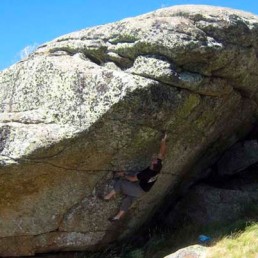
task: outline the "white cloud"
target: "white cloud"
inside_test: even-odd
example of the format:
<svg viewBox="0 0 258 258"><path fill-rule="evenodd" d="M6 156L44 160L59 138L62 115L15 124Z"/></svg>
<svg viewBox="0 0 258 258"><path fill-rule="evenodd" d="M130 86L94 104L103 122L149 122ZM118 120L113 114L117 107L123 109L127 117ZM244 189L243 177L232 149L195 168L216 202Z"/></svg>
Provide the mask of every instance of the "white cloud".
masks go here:
<svg viewBox="0 0 258 258"><path fill-rule="evenodd" d="M32 44L34 45L29 45L27 46L19 52L19 55L20 59L24 59L26 58L37 48L38 44L36 43Z"/></svg>

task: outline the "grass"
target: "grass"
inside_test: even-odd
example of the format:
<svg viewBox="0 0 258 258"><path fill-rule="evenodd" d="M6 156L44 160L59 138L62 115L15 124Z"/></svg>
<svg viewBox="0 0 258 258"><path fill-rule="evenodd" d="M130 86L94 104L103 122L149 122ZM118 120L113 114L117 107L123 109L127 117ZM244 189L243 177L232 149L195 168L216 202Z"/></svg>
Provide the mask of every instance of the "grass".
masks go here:
<svg viewBox="0 0 258 258"><path fill-rule="evenodd" d="M212 247L208 249L207 258L227 257L230 258L258 258L258 223L253 223L253 224L249 226L243 231L238 232L225 237L220 240Z"/></svg>
<svg viewBox="0 0 258 258"><path fill-rule="evenodd" d="M164 234L160 234L154 235L148 243L143 247L144 253L143 257L154 258L161 258L172 253L177 251L179 249L192 245L198 244L198 236L202 234L212 237L212 241L207 245L209 258L227 257L228 258L258 258L258 224L257 220L253 219L248 220L244 219L240 219L230 224L216 224L204 226L187 225L173 232L171 231Z"/></svg>
<svg viewBox="0 0 258 258"><path fill-rule="evenodd" d="M119 246L114 246L111 249L90 255L90 254L78 256L78 258L158 258L162 258L182 248L192 245L198 244L198 235L203 234L212 237L212 241L207 246L207 258L216 258L220 257L233 258L258 258L258 224L257 220L251 220L247 221L243 219L230 224L215 224L203 227L192 225L183 226L183 227L175 231L167 230L167 232L163 232L153 233L152 237L144 246L136 247L127 242Z"/></svg>
<svg viewBox="0 0 258 258"><path fill-rule="evenodd" d="M212 238L212 242L209 243L208 253L210 258L226 257L229 258L258 258L258 204L247 206L240 219L230 223L217 223L206 226L199 226L191 224L182 226L182 227L176 230L167 230L167 232L160 234L154 234L148 243L143 247L144 251L144 257L153 258L161 258L178 250L179 249L192 245L198 244L198 235L206 235Z"/></svg>
<svg viewBox="0 0 258 258"><path fill-rule="evenodd" d="M242 217L238 220L231 223L222 224L222 223L211 224L207 226L199 226L191 224L187 225L185 224L180 228L176 229L162 228L153 228L149 233L149 240L136 245L130 241L124 241L109 247L105 250L93 253L78 253L77 258L158 258L162 258L182 248L193 245L199 244L198 239L199 235L206 235L212 238L212 241L207 245L207 258L217 258L221 257L232 258L258 258L258 208L256 204L248 207Z"/></svg>

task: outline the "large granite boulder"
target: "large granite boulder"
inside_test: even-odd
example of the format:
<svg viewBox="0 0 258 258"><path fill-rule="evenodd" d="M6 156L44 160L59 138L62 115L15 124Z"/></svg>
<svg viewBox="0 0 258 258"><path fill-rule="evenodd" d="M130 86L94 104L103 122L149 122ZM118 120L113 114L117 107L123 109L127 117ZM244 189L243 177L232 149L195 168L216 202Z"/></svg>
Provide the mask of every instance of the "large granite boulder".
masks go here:
<svg viewBox="0 0 258 258"><path fill-rule="evenodd" d="M0 256L22 255L61 250L81 250L97 248L131 233L152 215L168 192L184 178L191 174L191 169L194 165L196 177L225 150L251 129L257 113L257 85L258 17L248 13L223 8L204 6L175 6L118 22L83 30L63 36L41 46L30 56L0 73L0 123L0 162ZM152 153L157 151L162 130L167 130L170 138L168 154L160 177L152 191L136 202L120 225L112 225L106 219L116 212L120 199L107 203L100 200L97 196L107 191L112 175L111 171L123 163L127 169L136 171L147 166Z"/></svg>
<svg viewBox="0 0 258 258"><path fill-rule="evenodd" d="M177 251L176 252L166 256L163 258L206 258L207 256L207 247L206 247L199 245L193 245L191 246L187 246L189 247L182 248Z"/></svg>
<svg viewBox="0 0 258 258"><path fill-rule="evenodd" d="M196 225L207 225L229 223L239 219L256 207L257 210L258 198L258 182L256 182L256 189L248 190L218 188L203 184L196 186L188 192L187 196L184 197L182 201L177 204L171 214L167 218L167 224L171 226L177 226L185 224L183 223L188 223ZM241 184L237 186L241 189Z"/></svg>
<svg viewBox="0 0 258 258"><path fill-rule="evenodd" d="M225 175L224 176L228 175L228 176L240 173L242 171L243 171L252 165L258 163L258 143L256 138L255 140L243 141L236 144L226 151L217 163L217 173L221 176Z"/></svg>
<svg viewBox="0 0 258 258"><path fill-rule="evenodd" d="M181 227L184 223L195 225L203 225L226 224L241 219L250 217L251 218L258 208L258 170L256 158L257 150L257 143L256 139L238 142L225 152L219 160L210 168L211 172L209 177L202 180L189 189L186 195L181 197L167 216L166 223L171 226Z"/></svg>

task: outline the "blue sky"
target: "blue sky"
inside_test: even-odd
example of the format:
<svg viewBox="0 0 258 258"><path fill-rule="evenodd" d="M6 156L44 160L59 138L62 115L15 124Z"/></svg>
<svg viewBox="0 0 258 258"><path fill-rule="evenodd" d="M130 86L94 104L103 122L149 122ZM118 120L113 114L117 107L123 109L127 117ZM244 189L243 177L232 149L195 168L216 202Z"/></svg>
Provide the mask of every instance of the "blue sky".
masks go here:
<svg viewBox="0 0 258 258"><path fill-rule="evenodd" d="M228 7L248 11L258 15L258 0L234 0L230 1L212 0L190 0L186 1L182 0L0 0L0 30L2 35L0 42L0 70L6 68L20 60L26 53L36 46L53 39L64 34L90 27L120 20L127 17L132 17L164 7L183 4L202 4Z"/></svg>

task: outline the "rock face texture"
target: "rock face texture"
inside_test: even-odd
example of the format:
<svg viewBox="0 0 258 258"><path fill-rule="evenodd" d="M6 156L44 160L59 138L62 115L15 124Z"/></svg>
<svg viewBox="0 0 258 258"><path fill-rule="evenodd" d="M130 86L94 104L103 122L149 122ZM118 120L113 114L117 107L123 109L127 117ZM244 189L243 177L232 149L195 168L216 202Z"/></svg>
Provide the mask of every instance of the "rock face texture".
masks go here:
<svg viewBox="0 0 258 258"><path fill-rule="evenodd" d="M257 148L257 140L247 140L238 142L225 152L215 165L213 165L213 170L209 178L193 186L181 200L174 206L172 211L167 215L166 224L172 226L179 226L184 224L201 225L224 224L236 221L248 216L256 211L258 207L258 164L256 156Z"/></svg>
<svg viewBox="0 0 258 258"><path fill-rule="evenodd" d="M205 247L198 245L193 245L186 248L183 248L172 254L166 256L163 258L205 258L207 257L206 252L207 254L207 247Z"/></svg>
<svg viewBox="0 0 258 258"><path fill-rule="evenodd" d="M203 184L197 186L190 190L185 198L179 203L175 207L172 213L168 216L167 223L169 225L179 225L183 223L191 223L195 225L208 225L218 223L226 223L235 221L243 215L249 207L257 207L258 201L258 188L257 175L256 177L256 183L253 182L253 189L247 189L252 184L246 185L236 184L228 189L214 187Z"/></svg>
<svg viewBox="0 0 258 258"><path fill-rule="evenodd" d="M243 171L252 165L258 163L258 144L257 140L250 140L248 141L240 142L236 144L226 152L218 162L217 165L217 171L219 175L233 175L239 173Z"/></svg>
<svg viewBox="0 0 258 258"><path fill-rule="evenodd" d="M60 37L39 47L32 55L0 73L0 149L1 153L0 184L0 256L19 256L52 251L81 250L97 248L116 239L120 239L131 233L152 215L168 192L174 190L176 185L189 176L199 178L208 166L217 160L220 154L250 130L257 117L258 64L257 60L258 46L258 17L244 12L209 6L176 6L114 23L87 29ZM107 204L96 197L106 191L112 175L111 170L116 170L122 164L129 170L138 171L148 165L152 153L157 152L162 129L169 132L169 149L160 178L151 191L136 202L119 226L111 224L106 219L116 212L120 198Z"/></svg>

